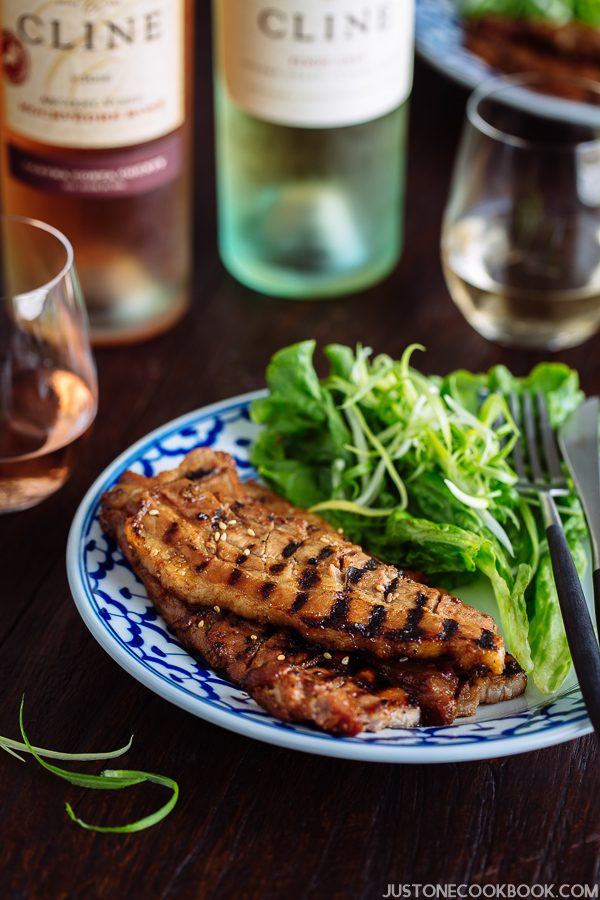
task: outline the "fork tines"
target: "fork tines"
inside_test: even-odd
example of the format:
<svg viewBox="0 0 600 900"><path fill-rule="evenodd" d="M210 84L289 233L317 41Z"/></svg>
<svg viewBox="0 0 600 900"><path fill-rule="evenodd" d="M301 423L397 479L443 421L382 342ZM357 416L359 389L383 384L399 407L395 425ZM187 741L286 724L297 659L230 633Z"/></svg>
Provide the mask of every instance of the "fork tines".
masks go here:
<svg viewBox="0 0 600 900"><path fill-rule="evenodd" d="M566 487L566 481L561 464L559 450L543 393L538 391L535 397L526 391L519 395L515 392L511 392L508 399L512 417L520 432L520 436L513 450L513 464L522 488L547 490Z"/></svg>

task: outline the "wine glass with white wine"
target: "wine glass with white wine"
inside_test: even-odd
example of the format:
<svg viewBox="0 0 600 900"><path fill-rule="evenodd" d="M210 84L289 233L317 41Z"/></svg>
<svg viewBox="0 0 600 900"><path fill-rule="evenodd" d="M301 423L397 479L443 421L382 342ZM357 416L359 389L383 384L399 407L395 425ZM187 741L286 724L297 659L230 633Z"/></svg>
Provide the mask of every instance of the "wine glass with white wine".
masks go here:
<svg viewBox="0 0 600 900"><path fill-rule="evenodd" d="M97 406L97 380L88 337L87 320L73 258L73 250L67 239L54 228L27 218L7 216L0 219L0 512L11 512L31 507L55 492L65 483L75 462L77 452L95 417Z"/></svg>
<svg viewBox="0 0 600 900"><path fill-rule="evenodd" d="M600 326L600 83L551 75L521 75L489 81L474 92L467 105L466 122L442 229L442 262L451 296L471 325L484 337L508 345L554 350L579 344L591 336Z"/></svg>

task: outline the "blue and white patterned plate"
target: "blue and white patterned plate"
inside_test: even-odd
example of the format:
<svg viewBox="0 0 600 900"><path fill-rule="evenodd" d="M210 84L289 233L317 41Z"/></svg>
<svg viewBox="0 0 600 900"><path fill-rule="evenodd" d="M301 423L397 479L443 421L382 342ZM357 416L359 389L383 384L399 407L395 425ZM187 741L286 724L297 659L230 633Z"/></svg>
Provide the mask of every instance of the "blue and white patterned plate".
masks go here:
<svg viewBox="0 0 600 900"><path fill-rule="evenodd" d="M420 55L442 73L466 87L474 89L483 83L501 74L464 46L462 21L458 13L458 0L417 0L415 34L416 48ZM524 89L512 91L510 102L517 107L545 114L548 118L600 128L600 114L598 108L584 103L541 95Z"/></svg>
<svg viewBox="0 0 600 900"><path fill-rule="evenodd" d="M336 738L302 726L281 723L267 714L245 693L190 656L170 634L117 547L103 533L98 520L100 497L127 468L149 476L178 465L186 453L199 446L211 446L234 455L243 479L253 475L247 453L258 428L249 419L249 405L255 394L238 397L191 413L151 433L120 456L98 478L84 498L72 524L67 549L67 563L70 586L81 617L103 648L129 673L161 697L210 722L249 737L293 749L349 759L404 763L426 763L471 760L519 753L567 741L591 731L579 692L571 685L559 695L545 699L529 688L526 697L499 706L483 708L475 719L465 719L450 727L392 730L350 738ZM487 610L495 611L488 597ZM468 600L468 591L458 592Z"/></svg>

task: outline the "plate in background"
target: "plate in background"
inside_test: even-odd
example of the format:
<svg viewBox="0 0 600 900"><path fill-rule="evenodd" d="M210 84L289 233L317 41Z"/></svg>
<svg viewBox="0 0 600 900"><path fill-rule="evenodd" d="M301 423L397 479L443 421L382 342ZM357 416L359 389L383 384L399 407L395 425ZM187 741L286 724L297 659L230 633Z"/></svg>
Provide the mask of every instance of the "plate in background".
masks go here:
<svg viewBox="0 0 600 900"><path fill-rule="evenodd" d="M249 419L249 406L256 393L227 400L185 415L149 434L116 459L98 478L82 501L72 525L67 546L67 568L72 593L80 615L100 645L126 671L158 695L207 721L248 737L291 749L353 760L405 763L441 763L504 756L542 748L577 738L592 731L580 693L573 681L554 697L543 697L531 686L524 697L496 706L482 707L475 718L458 720L453 726L392 730L349 738L334 737L305 726L279 722L257 705L246 693L196 660L171 636L140 583L118 549L103 533L98 519L100 498L127 468L148 476L179 465L186 453L201 445L232 453L244 480L254 474L248 461L249 447L259 428ZM477 595L477 605L496 614L491 591L471 586L458 594L468 600Z"/></svg>
<svg viewBox="0 0 600 900"><path fill-rule="evenodd" d="M503 75L463 45L463 30L461 17L457 14L457 0L417 0L415 41L418 53L440 72L468 88L474 89L486 81ZM559 98L545 96L519 88L511 93L513 103L520 108L541 113L548 117L561 121L600 128L600 109L591 105Z"/></svg>

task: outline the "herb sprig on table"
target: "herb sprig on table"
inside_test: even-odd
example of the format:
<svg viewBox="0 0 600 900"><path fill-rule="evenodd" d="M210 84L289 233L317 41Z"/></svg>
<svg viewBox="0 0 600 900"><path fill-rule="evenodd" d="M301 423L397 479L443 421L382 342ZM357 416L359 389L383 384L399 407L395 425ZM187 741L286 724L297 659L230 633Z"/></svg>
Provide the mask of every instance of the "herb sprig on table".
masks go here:
<svg viewBox="0 0 600 900"><path fill-rule="evenodd" d="M542 691L557 691L569 672L571 661L554 584L545 536L536 502L519 496L509 455L519 434L504 398L511 391L544 392L553 426L558 427L582 400L577 373L559 362L539 365L525 378L517 378L501 365L482 375L460 370L443 378L423 375L412 364L418 346L410 346L399 359L334 344L324 348L330 372L321 380L313 364L315 341L305 341L277 352L267 370L268 397L253 402L252 419L264 426L252 450L252 461L264 480L294 504L315 510L383 560L427 572L449 587L481 574L490 579L509 648ZM565 527L579 570L584 570L586 528L580 504L573 493L560 504Z"/></svg>
<svg viewBox="0 0 600 900"><path fill-rule="evenodd" d="M48 762L47 758L69 762L87 762L113 759L121 757L129 751L133 741L133 736L125 746L113 751L98 753L73 754L50 750L33 746L26 733L24 723L24 697L19 709L19 724L23 742L17 741L0 736L0 748L25 763L22 753L30 754L46 771L78 787L106 790L118 790L149 782L168 788L172 792L169 800L155 812L134 822L119 826L103 826L90 824L77 817L69 803L64 806L70 819L83 828L100 833L127 834L138 832L154 826L168 816L178 802L179 790L177 782L168 777L135 770L117 769L106 769L100 775L96 775L64 769Z"/></svg>

